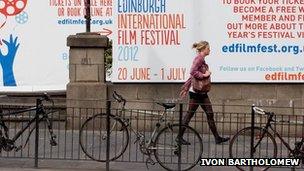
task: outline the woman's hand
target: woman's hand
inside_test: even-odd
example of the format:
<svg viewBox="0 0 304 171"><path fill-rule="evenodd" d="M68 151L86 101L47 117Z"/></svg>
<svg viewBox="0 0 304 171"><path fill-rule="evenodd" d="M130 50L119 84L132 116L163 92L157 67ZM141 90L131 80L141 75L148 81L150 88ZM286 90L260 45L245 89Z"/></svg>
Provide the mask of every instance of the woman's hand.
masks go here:
<svg viewBox="0 0 304 171"><path fill-rule="evenodd" d="M202 75L205 77L209 77L211 74L212 73L208 70Z"/></svg>
<svg viewBox="0 0 304 171"><path fill-rule="evenodd" d="M179 95L181 99L184 99L186 96L188 91L182 90Z"/></svg>

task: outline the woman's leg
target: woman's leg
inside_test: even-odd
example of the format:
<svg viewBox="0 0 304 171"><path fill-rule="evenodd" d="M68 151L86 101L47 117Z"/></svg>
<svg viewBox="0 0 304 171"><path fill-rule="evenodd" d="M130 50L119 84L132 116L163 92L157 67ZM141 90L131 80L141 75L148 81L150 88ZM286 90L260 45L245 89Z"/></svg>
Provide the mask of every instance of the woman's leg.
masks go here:
<svg viewBox="0 0 304 171"><path fill-rule="evenodd" d="M199 105L197 101L198 100L192 99L190 97L188 109L187 113L183 116L182 124L188 125L191 119L195 113Z"/></svg>
<svg viewBox="0 0 304 171"><path fill-rule="evenodd" d="M205 95L202 95L202 102L201 106L204 111L205 112L207 116L207 120L209 127L215 138L216 143L218 144L229 140L229 138L224 138L220 137L219 133L218 133L216 125L214 119L214 113L213 111L211 102L207 94L203 94Z"/></svg>
<svg viewBox="0 0 304 171"><path fill-rule="evenodd" d="M216 139L220 137L218 133L214 119L214 115L211 102L207 94L202 96L202 102L201 106L202 108L206 114L207 118L207 120L209 127L215 138Z"/></svg>
<svg viewBox="0 0 304 171"><path fill-rule="evenodd" d="M199 105L196 101L195 99L191 99L190 97L189 104L189 105L187 113L184 115L182 120L181 123L185 125L188 125L190 121L193 116ZM185 128L182 128L180 136L182 137L185 131Z"/></svg>
<svg viewBox="0 0 304 171"><path fill-rule="evenodd" d="M188 125L191 120L191 119L196 111L199 105L197 101L197 100L194 99L193 95L194 94L190 92L190 97L188 109L187 113L183 116L183 118L181 122L183 124ZM186 145L190 145L190 143L183 139L184 131L185 133L185 128L183 127L180 132L180 133L177 138L176 141L180 141L181 144Z"/></svg>

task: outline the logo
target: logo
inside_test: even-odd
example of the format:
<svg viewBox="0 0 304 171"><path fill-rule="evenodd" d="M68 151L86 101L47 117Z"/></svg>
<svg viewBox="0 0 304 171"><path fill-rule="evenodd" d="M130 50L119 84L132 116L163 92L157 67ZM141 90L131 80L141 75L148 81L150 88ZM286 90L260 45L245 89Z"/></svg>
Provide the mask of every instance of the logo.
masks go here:
<svg viewBox="0 0 304 171"><path fill-rule="evenodd" d="M13 16L15 16L19 14L23 11L26 6L27 2L27 0L0 0L0 28L2 28L6 23L7 18ZM20 19L16 19L17 23ZM24 16L23 14L22 16ZM20 16L18 17L20 18Z"/></svg>

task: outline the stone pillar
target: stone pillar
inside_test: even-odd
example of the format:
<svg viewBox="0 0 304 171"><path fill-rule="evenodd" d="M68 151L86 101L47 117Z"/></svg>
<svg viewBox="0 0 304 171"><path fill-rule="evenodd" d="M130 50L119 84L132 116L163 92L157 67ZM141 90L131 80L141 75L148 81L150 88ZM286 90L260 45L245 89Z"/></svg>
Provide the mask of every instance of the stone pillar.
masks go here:
<svg viewBox="0 0 304 171"><path fill-rule="evenodd" d="M106 36L102 36L98 34L90 33L79 33L75 35L70 35L67 39L67 44L70 48L69 53L69 78L70 80L67 86L67 103L68 115L77 115L77 113L82 113L81 110L84 109L97 109L104 108L106 103L104 102L107 98L107 86L105 82L105 75L104 54L105 50L108 46L108 39Z"/></svg>

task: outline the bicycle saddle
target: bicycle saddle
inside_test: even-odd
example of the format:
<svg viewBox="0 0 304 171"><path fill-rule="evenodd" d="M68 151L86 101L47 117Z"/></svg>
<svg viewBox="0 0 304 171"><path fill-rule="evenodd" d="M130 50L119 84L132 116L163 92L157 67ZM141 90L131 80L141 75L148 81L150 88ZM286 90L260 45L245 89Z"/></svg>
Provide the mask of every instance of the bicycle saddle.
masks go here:
<svg viewBox="0 0 304 171"><path fill-rule="evenodd" d="M158 102L156 103L162 106L166 109L170 109L175 107L177 105L174 103L162 103Z"/></svg>

